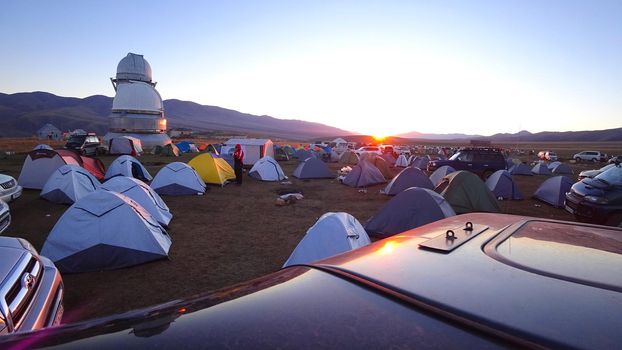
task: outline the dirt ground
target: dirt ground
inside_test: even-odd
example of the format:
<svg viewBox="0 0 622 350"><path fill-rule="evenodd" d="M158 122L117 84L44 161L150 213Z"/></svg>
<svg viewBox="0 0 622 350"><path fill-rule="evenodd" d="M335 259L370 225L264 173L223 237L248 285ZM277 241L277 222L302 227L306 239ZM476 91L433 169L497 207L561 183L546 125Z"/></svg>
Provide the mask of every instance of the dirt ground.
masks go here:
<svg viewBox="0 0 622 350"><path fill-rule="evenodd" d="M174 215L168 231L173 240L169 260L162 260L121 270L64 275L65 291L65 322L69 322L118 313L229 286L279 270L307 230L323 213L344 211L351 214L364 224L390 198L379 193L383 185L372 186L365 192L342 185L335 179L303 181L290 177L291 184L260 182L245 176L244 185L210 186L205 196L162 197ZM10 204L13 222L4 235L23 237L40 250L49 232L68 206L51 203L39 198L39 191L25 190L23 196ZM529 198L546 178L542 176L517 176L516 180L520 190L527 199L520 201L500 201L501 207L505 213L573 221L573 217L562 209L556 208ZM147 155L139 158L153 176L166 163L173 161L188 162L194 155L185 155L176 159ZM274 205L278 190L292 187L302 190L305 198L294 204L282 207ZM0 160L0 172L18 177L25 154L13 154ZM291 175L298 163L294 160L281 163L286 174ZM593 164L570 164L576 174L582 170L595 168ZM107 167L115 157L103 155L102 159ZM335 173L342 165L330 164Z"/></svg>

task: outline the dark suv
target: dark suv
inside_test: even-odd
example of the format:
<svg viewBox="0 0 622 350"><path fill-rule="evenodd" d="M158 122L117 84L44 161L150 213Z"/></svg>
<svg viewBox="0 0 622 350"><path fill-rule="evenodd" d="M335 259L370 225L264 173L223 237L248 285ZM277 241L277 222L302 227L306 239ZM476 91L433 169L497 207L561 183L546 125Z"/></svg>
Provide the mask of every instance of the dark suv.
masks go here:
<svg viewBox="0 0 622 350"><path fill-rule="evenodd" d="M465 148L460 150L447 160L437 160L429 162L427 166L427 171L433 171L442 166L447 165L452 167L456 170L467 170L472 172L484 179L486 179L497 170L506 169L507 165L504 157L499 149L491 148Z"/></svg>
<svg viewBox="0 0 622 350"><path fill-rule="evenodd" d="M69 139L65 145L65 148L75 150L79 152L84 155L94 156L95 155L104 154L106 151L105 147L102 146L100 141L98 137L93 133L86 134L80 134L72 135Z"/></svg>

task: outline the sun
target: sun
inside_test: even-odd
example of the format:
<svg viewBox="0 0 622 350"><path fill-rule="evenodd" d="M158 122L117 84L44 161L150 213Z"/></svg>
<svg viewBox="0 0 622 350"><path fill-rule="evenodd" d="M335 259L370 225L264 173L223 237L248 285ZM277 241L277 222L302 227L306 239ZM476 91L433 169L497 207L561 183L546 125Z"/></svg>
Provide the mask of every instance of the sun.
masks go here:
<svg viewBox="0 0 622 350"><path fill-rule="evenodd" d="M386 138L386 136L374 135L375 136L371 136L373 137L375 141L380 142L384 141Z"/></svg>

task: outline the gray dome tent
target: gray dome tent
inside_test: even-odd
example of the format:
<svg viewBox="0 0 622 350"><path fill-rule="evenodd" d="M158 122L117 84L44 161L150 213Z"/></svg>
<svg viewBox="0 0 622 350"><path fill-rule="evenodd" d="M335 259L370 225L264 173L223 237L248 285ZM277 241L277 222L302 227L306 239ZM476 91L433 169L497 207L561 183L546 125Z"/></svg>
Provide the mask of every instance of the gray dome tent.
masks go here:
<svg viewBox="0 0 622 350"><path fill-rule="evenodd" d="M148 211L155 220L163 226L167 226L170 222L172 215L168 207L157 193L153 189L143 182L135 178L122 176L116 176L105 182L101 187L105 190L120 193L130 198L142 206L146 210Z"/></svg>
<svg viewBox="0 0 622 350"><path fill-rule="evenodd" d="M569 191L573 184L571 180L564 176L556 176L548 179L541 184L536 191L533 196L533 197L549 204L556 207L563 207L565 199L565 193Z"/></svg>
<svg viewBox="0 0 622 350"><path fill-rule="evenodd" d="M522 195L519 191L517 186L509 172L506 170L498 170L489 177L486 181L486 185L493 193L497 198L501 197L502 199L519 200L523 199Z"/></svg>
<svg viewBox="0 0 622 350"><path fill-rule="evenodd" d="M389 184L380 192L387 195L396 195L406 189L412 187L418 187L430 189L435 187L427 176L421 169L414 167L407 167L400 172L396 177L392 179Z"/></svg>
<svg viewBox="0 0 622 350"><path fill-rule="evenodd" d="M430 180L434 186L436 186L441 182L444 177L451 173L456 171L454 168L448 165L445 165L440 167L432 173L429 177Z"/></svg>
<svg viewBox="0 0 622 350"><path fill-rule="evenodd" d="M540 162L536 164L531 170L532 173L538 175L550 175L552 174L550 170L545 163Z"/></svg>
<svg viewBox="0 0 622 350"><path fill-rule="evenodd" d="M135 158L129 155L123 155L116 158L111 164L106 172L105 176L105 180L109 179L116 176L124 176L133 177L145 182L150 182L153 178L149 173L145 167Z"/></svg>
<svg viewBox="0 0 622 350"><path fill-rule="evenodd" d="M549 168L554 175L572 175L573 173L572 169L567 165L562 163L558 163L553 168L549 167Z"/></svg>
<svg viewBox="0 0 622 350"><path fill-rule="evenodd" d="M309 158L317 158L317 157L314 152L307 150L303 149L299 149L295 151L294 158L299 159L297 160L301 162Z"/></svg>
<svg viewBox="0 0 622 350"><path fill-rule="evenodd" d="M85 169L77 165L68 164L62 166L53 172L43 187L40 196L50 202L64 204L72 204L77 201L98 189L101 185L97 179Z"/></svg>
<svg viewBox="0 0 622 350"><path fill-rule="evenodd" d="M365 246L371 243L367 234L359 222L351 215L343 212L337 213L330 212L323 215L317 221L306 233L283 266L284 267L299 264L306 264Z"/></svg>
<svg viewBox="0 0 622 350"><path fill-rule="evenodd" d="M269 156L265 156L257 161L250 170L248 174L249 176L258 180L265 181L282 181L287 179L282 169L276 160Z"/></svg>
<svg viewBox="0 0 622 350"><path fill-rule="evenodd" d="M450 204L440 195L431 190L423 188L412 187L401 192L385 204L373 217L369 219L365 225L365 230L371 235L385 237L406 231L441 219L455 215L455 213Z"/></svg>
<svg viewBox="0 0 622 350"><path fill-rule="evenodd" d="M419 157L416 157L413 161L411 165L411 166L419 168L423 170L427 168L427 164L429 163L430 159L428 156L423 156Z"/></svg>
<svg viewBox="0 0 622 350"><path fill-rule="evenodd" d="M358 163L360 164L354 166L348 175L346 175L342 182L342 183L351 187L365 187L377 184L386 182L384 177L378 168L366 161L362 161Z"/></svg>
<svg viewBox="0 0 622 350"><path fill-rule="evenodd" d="M195 170L185 163L177 162L173 162L162 168L156 175L151 184L151 186L158 194L165 195L201 195L205 193L206 184L197 173Z"/></svg>
<svg viewBox="0 0 622 350"><path fill-rule="evenodd" d="M314 157L306 159L302 162L298 164L292 175L300 179L313 179L330 178L334 178L335 174L331 172L327 165L322 161Z"/></svg>
<svg viewBox="0 0 622 350"><path fill-rule="evenodd" d="M512 175L518 175L533 176L533 174L530 169L526 164L520 163L519 164L515 164L509 168L508 172Z"/></svg>
<svg viewBox="0 0 622 350"><path fill-rule="evenodd" d="M163 228L138 204L126 196L113 192L98 190L81 199L69 208L60 218L48 236L40 253L51 259L63 273L71 273L117 269L167 257L171 243L171 239Z"/></svg>

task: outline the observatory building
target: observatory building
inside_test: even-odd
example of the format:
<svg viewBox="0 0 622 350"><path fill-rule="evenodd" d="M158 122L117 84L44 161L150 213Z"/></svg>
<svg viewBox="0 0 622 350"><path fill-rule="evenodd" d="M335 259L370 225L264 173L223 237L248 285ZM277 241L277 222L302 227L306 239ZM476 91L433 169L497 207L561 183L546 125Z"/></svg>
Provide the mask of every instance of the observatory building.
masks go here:
<svg viewBox="0 0 622 350"><path fill-rule="evenodd" d="M161 97L155 88L156 83L152 81L152 68L142 55L129 53L118 63L116 77L110 79L116 92L113 102L112 111L110 118L109 131L103 139L107 142L115 136L130 136L140 139L144 149L149 150L159 145L164 146L172 141L166 133L167 121L164 116L163 102Z"/></svg>

